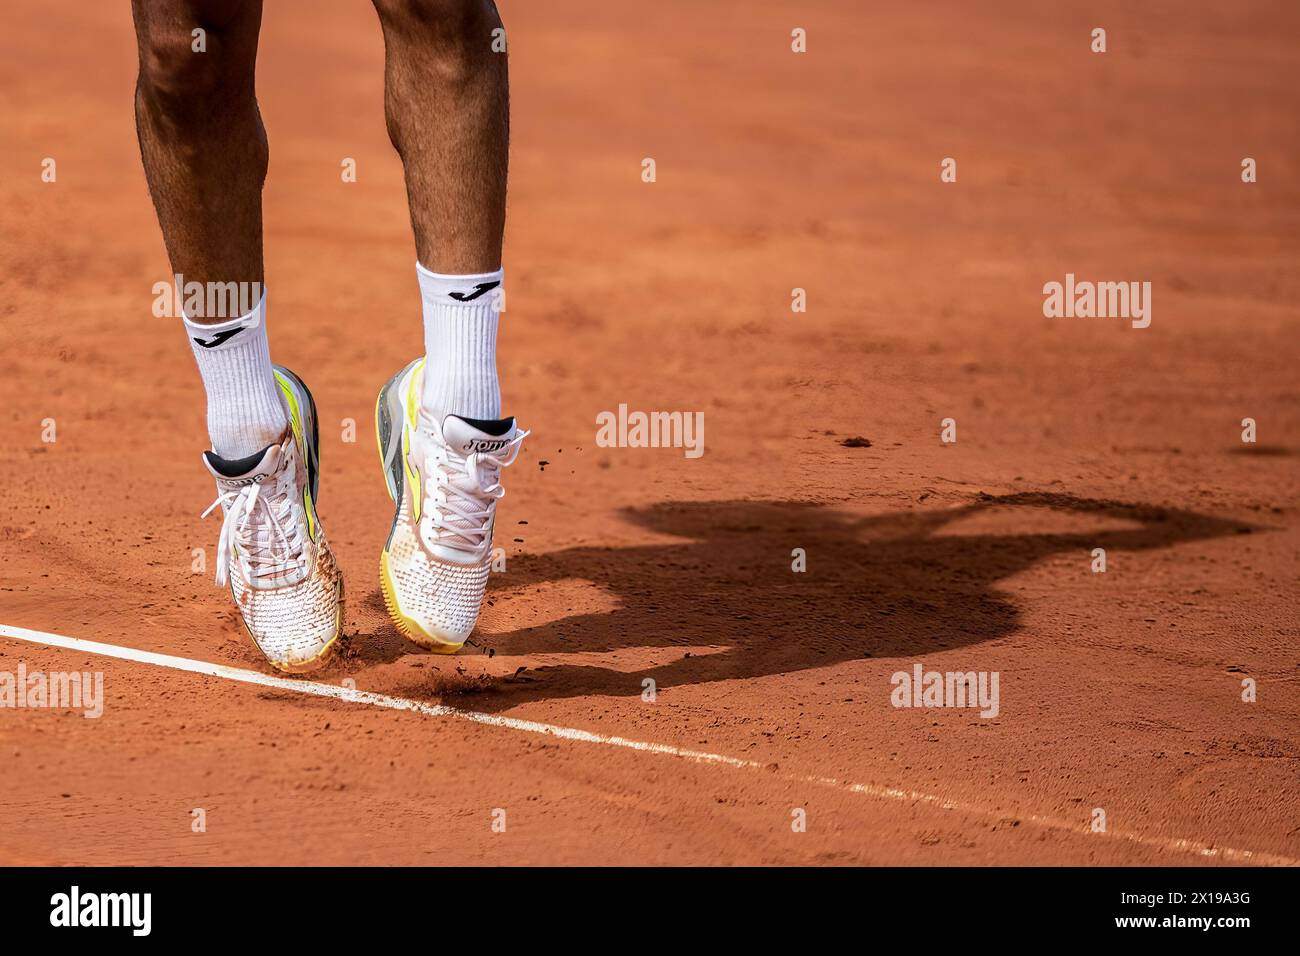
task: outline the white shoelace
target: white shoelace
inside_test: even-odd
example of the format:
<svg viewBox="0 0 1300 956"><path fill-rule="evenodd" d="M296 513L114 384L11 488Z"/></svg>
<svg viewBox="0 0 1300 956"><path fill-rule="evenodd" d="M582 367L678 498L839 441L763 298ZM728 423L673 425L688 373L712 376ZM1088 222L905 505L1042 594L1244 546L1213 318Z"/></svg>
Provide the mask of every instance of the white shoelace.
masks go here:
<svg viewBox="0 0 1300 956"><path fill-rule="evenodd" d="M423 509L428 519L428 532L425 536L426 545L438 544L462 550L475 551L481 549L490 536L495 502L504 496L505 491L499 482L501 469L513 463L529 431L520 431L501 449L490 453L476 452L464 456L441 441L431 441L432 450L425 459L426 493Z"/></svg>
<svg viewBox="0 0 1300 956"><path fill-rule="evenodd" d="M219 506L224 506L224 518L219 538L216 571L216 584L223 587L228 581L231 556L237 554L245 581L254 588L269 588L276 585L271 580L294 570L305 570L309 557L305 542L305 517L297 500L293 462L285 460L277 474L266 481L219 492L216 499L203 514L204 519Z"/></svg>

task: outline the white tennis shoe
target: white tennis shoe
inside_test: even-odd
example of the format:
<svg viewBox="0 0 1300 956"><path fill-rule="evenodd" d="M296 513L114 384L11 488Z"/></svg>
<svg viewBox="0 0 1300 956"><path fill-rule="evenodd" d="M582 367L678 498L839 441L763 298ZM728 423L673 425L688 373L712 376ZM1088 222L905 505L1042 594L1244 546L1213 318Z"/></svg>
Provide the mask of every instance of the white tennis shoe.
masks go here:
<svg viewBox="0 0 1300 956"><path fill-rule="evenodd" d="M217 553L216 584L228 584L248 632L272 666L283 672L299 673L321 668L335 653L342 628L342 578L316 512L318 477L318 432L314 400L304 384L292 372L277 366L274 372L289 411L290 428L284 439L245 459L228 460L206 451L203 462L216 480L218 495L203 517L221 505L224 515Z"/></svg>
<svg viewBox="0 0 1300 956"><path fill-rule="evenodd" d="M392 378L380 391L376 406L376 427L385 480L397 510L380 561L381 586L389 612L400 630L416 643L440 653L455 653L470 635L478 619L490 569L496 503L505 493L500 483L501 469L514 461L528 432L518 430L514 419L480 420L451 415L428 427L421 427L418 415L424 359L416 360Z"/></svg>

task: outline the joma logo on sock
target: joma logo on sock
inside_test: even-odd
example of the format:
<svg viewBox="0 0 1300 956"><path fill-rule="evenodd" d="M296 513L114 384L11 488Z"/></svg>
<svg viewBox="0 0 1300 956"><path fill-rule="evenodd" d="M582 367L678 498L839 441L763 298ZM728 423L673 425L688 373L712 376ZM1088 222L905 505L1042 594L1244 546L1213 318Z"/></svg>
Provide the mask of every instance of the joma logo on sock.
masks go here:
<svg viewBox="0 0 1300 956"><path fill-rule="evenodd" d="M148 936L151 931L151 893L81 893L78 886L73 885L68 893L56 893L51 898L50 925L56 927L130 927L134 936Z"/></svg>
<svg viewBox="0 0 1300 956"><path fill-rule="evenodd" d="M1148 328L1152 319L1151 282L1106 282L1076 281L1073 273L1066 273L1065 284L1051 280L1042 287L1044 296L1043 315L1049 318L1070 317L1129 318L1133 328Z"/></svg>
<svg viewBox="0 0 1300 956"><path fill-rule="evenodd" d="M205 339L198 337L193 337L193 341L205 348L210 349L215 348L244 331L246 330L242 327L220 331L214 334L211 339Z"/></svg>
<svg viewBox="0 0 1300 956"><path fill-rule="evenodd" d="M497 287L502 283L495 280L486 282L478 283L469 293L456 291L448 292L448 296L462 302L469 302L479 298L489 291Z"/></svg>
<svg viewBox="0 0 1300 956"><path fill-rule="evenodd" d="M922 664L916 663L911 673L899 670L890 677L894 688L890 695L891 703L896 708L913 707L980 708L980 716L984 718L996 718L1000 712L999 695L999 672L924 672Z"/></svg>
<svg viewBox="0 0 1300 956"><path fill-rule="evenodd" d="M627 404L619 404L617 412L603 411L596 415L597 432L595 441L599 447L640 448L649 447L668 447L683 448L685 458L699 458L704 452L704 412L657 412L628 411Z"/></svg>

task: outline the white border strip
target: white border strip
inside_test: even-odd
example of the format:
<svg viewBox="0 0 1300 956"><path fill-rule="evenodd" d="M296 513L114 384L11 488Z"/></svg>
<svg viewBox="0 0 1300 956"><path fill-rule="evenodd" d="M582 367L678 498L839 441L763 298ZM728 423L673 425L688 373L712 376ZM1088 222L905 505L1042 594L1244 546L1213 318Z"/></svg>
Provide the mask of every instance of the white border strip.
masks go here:
<svg viewBox="0 0 1300 956"><path fill-rule="evenodd" d="M273 676L251 670L1 624L0 635L18 640L277 689L437 717L447 717L519 731L676 757L696 762L718 764L740 769L763 770L764 765L755 761L531 721L483 713L313 681ZM1300 860L1192 840L1168 838L1114 830L1094 835L1086 826L1053 817L998 810L915 791L841 781L833 778L774 772L775 777L789 782L817 785L886 800L923 804L994 819L1012 816L1045 828L1077 834L1109 837L1160 850L1188 853L1221 861L1270 865L1300 866Z"/></svg>

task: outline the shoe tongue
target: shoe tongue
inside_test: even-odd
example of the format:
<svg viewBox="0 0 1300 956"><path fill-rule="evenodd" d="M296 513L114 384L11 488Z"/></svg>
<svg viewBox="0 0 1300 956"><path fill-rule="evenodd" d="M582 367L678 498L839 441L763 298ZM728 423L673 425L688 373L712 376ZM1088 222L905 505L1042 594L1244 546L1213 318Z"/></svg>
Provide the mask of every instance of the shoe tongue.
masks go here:
<svg viewBox="0 0 1300 956"><path fill-rule="evenodd" d="M513 417L496 420L481 420L450 414L444 418L442 429L444 439L449 446L466 455L473 453L490 453L500 451L515 437L516 425Z"/></svg>
<svg viewBox="0 0 1300 956"><path fill-rule="evenodd" d="M263 481L277 472L284 451L280 444L272 444L248 457L239 459L228 459L220 457L212 451L204 451L204 464L220 485L228 487L246 485Z"/></svg>

